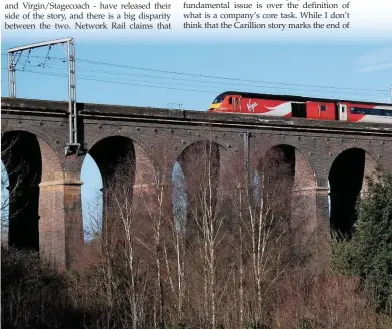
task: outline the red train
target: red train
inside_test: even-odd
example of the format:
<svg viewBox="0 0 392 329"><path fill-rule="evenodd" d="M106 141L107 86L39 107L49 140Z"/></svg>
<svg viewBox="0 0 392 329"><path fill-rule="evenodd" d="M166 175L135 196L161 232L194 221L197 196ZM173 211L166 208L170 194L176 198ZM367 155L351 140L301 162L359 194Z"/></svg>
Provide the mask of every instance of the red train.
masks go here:
<svg viewBox="0 0 392 329"><path fill-rule="evenodd" d="M335 120L353 122L367 122L392 124L392 104L364 102L343 100L315 98L298 96L263 94L228 91L218 95L211 105L208 111L217 112L225 112L269 116L305 118L319 120Z"/></svg>

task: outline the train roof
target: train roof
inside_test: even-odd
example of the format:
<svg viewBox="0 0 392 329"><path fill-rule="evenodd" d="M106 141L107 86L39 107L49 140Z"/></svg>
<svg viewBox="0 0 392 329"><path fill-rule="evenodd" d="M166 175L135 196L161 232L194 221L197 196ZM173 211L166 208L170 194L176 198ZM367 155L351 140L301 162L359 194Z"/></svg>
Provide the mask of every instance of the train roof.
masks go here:
<svg viewBox="0 0 392 329"><path fill-rule="evenodd" d="M305 102L307 101L324 102L345 102L357 104L375 105L390 106L392 105L392 103L371 102L367 101L362 101L342 99L322 98L302 96L290 95L269 94L255 93L235 91L226 91L217 96L234 95L241 95L242 97L251 98L277 99L281 100Z"/></svg>

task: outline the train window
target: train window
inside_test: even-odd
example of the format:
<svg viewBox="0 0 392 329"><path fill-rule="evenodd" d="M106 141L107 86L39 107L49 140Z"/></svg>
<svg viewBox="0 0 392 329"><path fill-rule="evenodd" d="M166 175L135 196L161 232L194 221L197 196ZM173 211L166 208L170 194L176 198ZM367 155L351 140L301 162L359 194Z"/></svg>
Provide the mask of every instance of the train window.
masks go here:
<svg viewBox="0 0 392 329"><path fill-rule="evenodd" d="M354 107L351 109L351 113L356 114L361 114L365 115L367 114L372 114L370 113L369 113L369 109L363 108L358 108Z"/></svg>
<svg viewBox="0 0 392 329"><path fill-rule="evenodd" d="M368 109L362 108L360 108L358 113L361 114L365 114L363 115L370 114Z"/></svg>
<svg viewBox="0 0 392 329"><path fill-rule="evenodd" d="M221 103L223 100L225 96L224 95L220 95L216 97L217 98L213 101L214 105L216 103Z"/></svg>
<svg viewBox="0 0 392 329"><path fill-rule="evenodd" d="M320 112L321 111L326 111L326 105L319 105Z"/></svg>
<svg viewBox="0 0 392 329"><path fill-rule="evenodd" d="M384 114L381 112L384 112L380 109L373 109L372 112L373 115L381 116Z"/></svg>
<svg viewBox="0 0 392 329"><path fill-rule="evenodd" d="M222 103L226 96L225 94L221 94L217 96L212 103L214 104L218 103Z"/></svg>
<svg viewBox="0 0 392 329"><path fill-rule="evenodd" d="M387 116L392 116L392 111L384 109L360 108L353 107L351 110L351 113L356 114L368 115Z"/></svg>
<svg viewBox="0 0 392 329"><path fill-rule="evenodd" d="M232 97L229 97L229 101L228 99L229 104L232 104Z"/></svg>

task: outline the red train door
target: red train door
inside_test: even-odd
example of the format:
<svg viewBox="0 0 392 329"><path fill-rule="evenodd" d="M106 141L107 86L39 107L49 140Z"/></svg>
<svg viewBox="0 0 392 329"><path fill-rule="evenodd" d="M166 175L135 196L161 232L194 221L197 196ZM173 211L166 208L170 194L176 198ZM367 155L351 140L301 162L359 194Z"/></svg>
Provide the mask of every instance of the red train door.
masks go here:
<svg viewBox="0 0 392 329"><path fill-rule="evenodd" d="M234 111L235 112L241 112L241 107L240 96L233 96L232 99L232 103Z"/></svg>

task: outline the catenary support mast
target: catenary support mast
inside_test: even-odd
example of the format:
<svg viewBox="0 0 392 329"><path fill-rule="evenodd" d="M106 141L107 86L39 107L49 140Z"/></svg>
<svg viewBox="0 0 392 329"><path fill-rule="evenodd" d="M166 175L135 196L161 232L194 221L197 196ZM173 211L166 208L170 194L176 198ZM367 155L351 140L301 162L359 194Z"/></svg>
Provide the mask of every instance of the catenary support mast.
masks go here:
<svg viewBox="0 0 392 329"><path fill-rule="evenodd" d="M32 49L49 46L50 47L59 44L62 48L67 56L68 74L68 105L69 127L69 141L65 147L65 154L68 155L75 153L79 153L81 147L78 136L77 125L76 92L76 76L75 53L75 46L73 38L64 38L50 41L41 42L8 49L8 75L9 97L16 98L16 73L17 57L20 56L23 51L27 50L31 51Z"/></svg>

